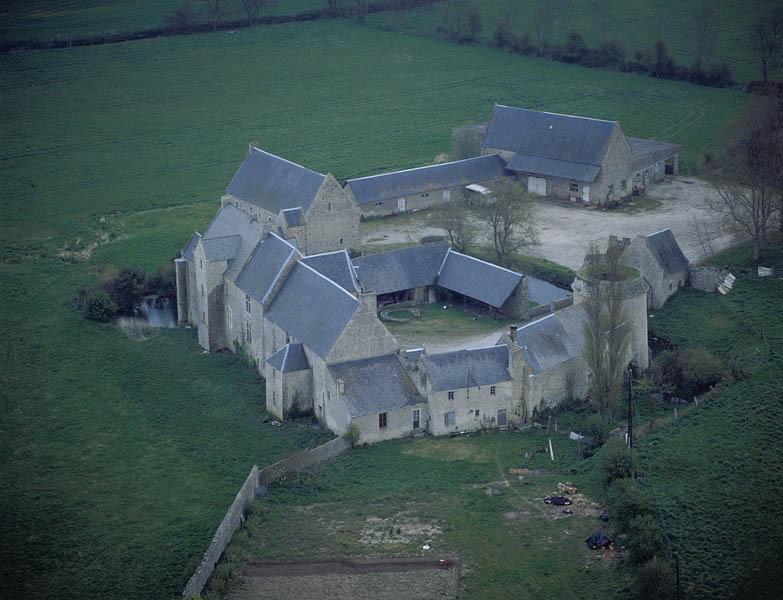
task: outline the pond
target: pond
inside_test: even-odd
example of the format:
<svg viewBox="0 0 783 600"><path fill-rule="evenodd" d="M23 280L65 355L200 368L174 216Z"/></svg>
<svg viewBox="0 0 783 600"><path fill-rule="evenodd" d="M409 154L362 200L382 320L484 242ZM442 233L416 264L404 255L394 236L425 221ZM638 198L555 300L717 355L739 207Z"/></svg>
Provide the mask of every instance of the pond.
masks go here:
<svg viewBox="0 0 783 600"><path fill-rule="evenodd" d="M136 313L135 318L147 326L163 328L173 328L177 326L176 302L169 297L147 296L142 301L136 308Z"/></svg>

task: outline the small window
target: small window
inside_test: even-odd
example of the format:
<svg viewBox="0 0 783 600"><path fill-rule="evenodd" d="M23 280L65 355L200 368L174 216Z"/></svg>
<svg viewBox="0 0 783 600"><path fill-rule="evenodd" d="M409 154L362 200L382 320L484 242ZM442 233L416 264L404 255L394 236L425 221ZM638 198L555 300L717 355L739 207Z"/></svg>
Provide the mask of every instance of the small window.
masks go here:
<svg viewBox="0 0 783 600"><path fill-rule="evenodd" d="M252 341L252 323L248 321L246 324L245 334L246 342L251 343Z"/></svg>
<svg viewBox="0 0 783 600"><path fill-rule="evenodd" d="M206 312L204 311L202 311L202 323L205 323L206 321Z"/></svg>
<svg viewBox="0 0 783 600"><path fill-rule="evenodd" d="M250 296L246 293L245 300L245 304L246 312L251 315L251 303Z"/></svg>
<svg viewBox="0 0 783 600"><path fill-rule="evenodd" d="M571 182L569 188L571 193L578 193L579 191L579 187L578 183L574 182Z"/></svg>
<svg viewBox="0 0 783 600"><path fill-rule="evenodd" d="M444 426L446 427L450 427L455 425L456 421L455 415L455 411L450 411L445 413L444 414Z"/></svg>
<svg viewBox="0 0 783 600"><path fill-rule="evenodd" d="M384 412L383 413L379 413L379 429L386 429L388 425L388 413Z"/></svg>
<svg viewBox="0 0 783 600"><path fill-rule="evenodd" d="M608 195L610 195L614 194L614 185L612 184L611 183L608 187Z"/></svg>
<svg viewBox="0 0 783 600"><path fill-rule="evenodd" d="M276 393L273 389L273 403L277 404L276 403Z"/></svg>
<svg viewBox="0 0 783 600"><path fill-rule="evenodd" d="M333 202L329 201L327 207L328 211L331 211L332 209L332 203Z"/></svg>
<svg viewBox="0 0 783 600"><path fill-rule="evenodd" d="M620 188L622 191L626 191L627 187L627 180L621 180Z"/></svg>
<svg viewBox="0 0 783 600"><path fill-rule="evenodd" d="M421 194L422 199L423 198L425 198L429 197L429 193L425 193Z"/></svg>
<svg viewBox="0 0 783 600"><path fill-rule="evenodd" d="M379 201L374 204L377 206L382 206L384 204L383 201Z"/></svg>
<svg viewBox="0 0 783 600"><path fill-rule="evenodd" d="M479 419L480 417L480 411L481 410L477 409L475 411L475 419Z"/></svg>
<svg viewBox="0 0 783 600"><path fill-rule="evenodd" d="M339 238L339 245L342 246L344 245L344 238Z"/></svg>
<svg viewBox="0 0 783 600"><path fill-rule="evenodd" d="M496 386L491 386L490 389L490 395L494 396L495 394L496 396Z"/></svg>
<svg viewBox="0 0 783 600"><path fill-rule="evenodd" d="M206 296L205 292L205 288L203 284L201 284L201 292L202 296Z"/></svg>
<svg viewBox="0 0 783 600"><path fill-rule="evenodd" d="M327 390L327 401L330 401L331 399L330 392L331 391Z"/></svg>
<svg viewBox="0 0 783 600"><path fill-rule="evenodd" d="M412 426L414 430L416 430L420 428L420 410L418 409L414 409L412 415Z"/></svg>
<svg viewBox="0 0 783 600"><path fill-rule="evenodd" d="M200 262L200 268L203 269L203 259L200 259L199 264Z"/></svg>
<svg viewBox="0 0 783 600"><path fill-rule="evenodd" d="M449 391L448 394L448 399L450 400L454 400L454 391Z"/></svg>

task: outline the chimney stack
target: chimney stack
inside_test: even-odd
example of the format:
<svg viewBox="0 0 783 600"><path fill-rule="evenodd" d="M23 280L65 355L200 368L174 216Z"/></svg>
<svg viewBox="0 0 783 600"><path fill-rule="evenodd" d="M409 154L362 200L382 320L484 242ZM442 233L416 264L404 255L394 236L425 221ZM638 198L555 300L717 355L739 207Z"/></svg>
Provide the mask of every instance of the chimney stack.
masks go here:
<svg viewBox="0 0 783 600"><path fill-rule="evenodd" d="M258 147L259 142L257 141L250 141L249 144L249 152L252 152L253 149Z"/></svg>
<svg viewBox="0 0 783 600"><path fill-rule="evenodd" d="M517 333L518 327L515 325L511 325L509 328L509 336L512 342L516 343L517 339Z"/></svg>

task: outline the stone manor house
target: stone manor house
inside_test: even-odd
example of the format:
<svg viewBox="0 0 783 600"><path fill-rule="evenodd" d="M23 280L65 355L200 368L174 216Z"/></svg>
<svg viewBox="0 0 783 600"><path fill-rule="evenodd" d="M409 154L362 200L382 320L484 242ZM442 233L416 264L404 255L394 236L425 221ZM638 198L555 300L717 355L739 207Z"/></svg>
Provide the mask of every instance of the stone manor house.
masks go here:
<svg viewBox="0 0 783 600"><path fill-rule="evenodd" d="M367 198L354 181L342 188L331 174L320 174L252 146L222 198L220 209L203 234L195 232L176 262L178 321L197 327L199 344L209 351L229 350L246 353L265 379L267 409L279 419L311 414L326 427L341 435L355 425L364 443L419 433L440 434L519 424L529 419L535 409L589 394L591 376L583 356L584 299L589 295L588 286L577 276L572 294L536 279L454 251L445 241L363 256L348 251L359 247L362 206L356 195ZM446 300L524 322L500 336L495 345L434 354L420 348L402 348L378 316L379 305L434 303ZM659 233L651 240L626 240L624 253L632 275L623 283L628 323L633 332L626 359L644 369L648 366L647 309L655 303L664 301L682 271L681 252L670 234ZM517 144L515 156L486 155L470 161L470 174L459 180L459 185L477 185L506 175L507 169L527 149ZM377 184L370 195L378 199L413 190L419 194L454 181L451 175L429 180L426 168L393 185ZM498 152L511 144L508 131L500 138L490 123L486 138ZM586 175L595 188L607 185L607 171L600 165ZM611 142L623 145L618 124L603 125ZM546 316L531 320L531 304L537 304L536 313ZM495 119L507 109L497 106Z"/></svg>

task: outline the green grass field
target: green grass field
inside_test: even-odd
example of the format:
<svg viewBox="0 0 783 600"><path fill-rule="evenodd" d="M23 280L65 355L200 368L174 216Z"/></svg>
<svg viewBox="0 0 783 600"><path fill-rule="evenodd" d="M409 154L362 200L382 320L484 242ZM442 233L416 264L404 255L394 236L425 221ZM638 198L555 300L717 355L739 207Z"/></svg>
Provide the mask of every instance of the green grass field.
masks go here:
<svg viewBox="0 0 783 600"><path fill-rule="evenodd" d="M446 338L475 335L496 331L518 321L506 318L494 319L486 315L479 315L470 309L465 310L459 306L451 306L447 309L443 309L444 304L429 304L421 307L421 317L413 318L404 323L388 322L384 324L396 336L408 339L419 336L423 338L442 337Z"/></svg>
<svg viewBox="0 0 783 600"><path fill-rule="evenodd" d="M609 2L610 12L605 24L597 19L594 3L588 0L574 0L566 4L566 8L553 23L548 43L563 43L569 30L580 31L589 47L594 47L611 40L618 40L625 46L629 59L638 50L652 50L658 38L665 40L676 62L689 67L693 62L694 50L693 21L705 3L670 0L616 0ZM749 46L747 29L759 15L769 14L777 3L773 0L758 0L740 1L735 0L728 2L708 2L716 11L710 61L727 63L738 81L744 82L760 78L760 68ZM536 15L542 0L519 2L512 0L472 0L481 13L482 28L480 40L490 41L497 22L505 18L509 6L513 8L510 13L516 34L528 33L532 42L536 42ZM442 7L436 5L412 9L401 15L389 13L369 16L368 22L379 27L424 35L439 35L436 30L441 21Z"/></svg>

